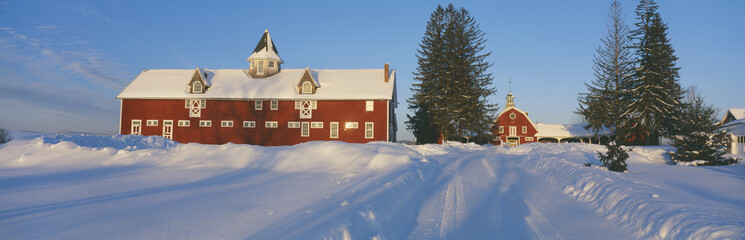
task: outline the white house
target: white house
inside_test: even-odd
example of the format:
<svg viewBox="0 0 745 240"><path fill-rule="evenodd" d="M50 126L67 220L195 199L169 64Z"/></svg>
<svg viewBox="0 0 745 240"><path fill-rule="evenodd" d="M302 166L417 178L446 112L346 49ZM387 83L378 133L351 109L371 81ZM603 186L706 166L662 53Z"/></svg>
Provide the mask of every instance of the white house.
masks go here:
<svg viewBox="0 0 745 240"><path fill-rule="evenodd" d="M745 109L729 109L725 115L722 120L722 129L727 130L732 140L731 144L729 148L731 154L745 154Z"/></svg>

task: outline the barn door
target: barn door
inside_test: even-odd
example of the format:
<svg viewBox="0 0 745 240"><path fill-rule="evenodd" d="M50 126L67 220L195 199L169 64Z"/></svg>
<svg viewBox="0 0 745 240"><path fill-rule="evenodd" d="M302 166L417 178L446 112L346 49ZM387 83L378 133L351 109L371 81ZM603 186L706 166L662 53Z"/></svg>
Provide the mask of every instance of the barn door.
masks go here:
<svg viewBox="0 0 745 240"><path fill-rule="evenodd" d="M164 120L163 123L163 131L162 136L166 138L171 139L173 138L173 121L171 120Z"/></svg>
<svg viewBox="0 0 745 240"><path fill-rule="evenodd" d="M517 131L515 130L517 129L516 126L510 126L509 129L509 135L512 136L516 136Z"/></svg>
<svg viewBox="0 0 745 240"><path fill-rule="evenodd" d="M130 134L135 135L141 135L141 120L133 120L132 119L131 130Z"/></svg>
<svg viewBox="0 0 745 240"><path fill-rule="evenodd" d="M201 100L190 100L190 114L189 112L190 117L201 117Z"/></svg>

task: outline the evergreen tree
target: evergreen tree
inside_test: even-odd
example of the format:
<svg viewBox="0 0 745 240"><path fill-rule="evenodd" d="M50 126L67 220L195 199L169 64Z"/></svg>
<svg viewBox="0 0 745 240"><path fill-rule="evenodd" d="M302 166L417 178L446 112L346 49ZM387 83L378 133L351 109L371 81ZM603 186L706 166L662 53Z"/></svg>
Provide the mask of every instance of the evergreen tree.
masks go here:
<svg viewBox="0 0 745 240"><path fill-rule="evenodd" d="M604 154L598 151L599 160L603 163L604 167L605 167L612 171L625 172L627 169L627 165L624 161L629 158L628 152L629 150L625 149L620 145L615 142L610 142L607 146L608 151Z"/></svg>
<svg viewBox="0 0 745 240"><path fill-rule="evenodd" d="M731 140L724 131L720 130L721 124L717 121L716 114L716 109L711 105L706 104L703 97L692 88L687 93L682 106L681 115L681 120L677 126L677 135L673 137L673 145L677 151L668 153L675 162L689 162L697 160L704 160L706 165L723 165L737 163L736 159L725 157L726 149Z"/></svg>
<svg viewBox="0 0 745 240"><path fill-rule="evenodd" d="M632 39L636 40L634 47L637 57L637 65L634 82L631 86L631 96L636 96L623 116L631 119L629 127L645 135L648 145L651 141L650 137L658 135L668 136L674 131L674 127L680 119L678 117L683 92L678 81L679 75L679 68L675 65L677 59L667 37L667 25L663 23L657 10L658 6L653 0L642 0L636 10L637 17L636 30L632 31Z"/></svg>
<svg viewBox="0 0 745 240"><path fill-rule="evenodd" d="M416 138L416 144L437 143L439 136L439 132L437 131L437 127L432 122L431 116L429 114L426 105L420 105L413 109L417 110L416 111L413 117L407 114L409 120L405 122L407 126L407 129L410 129Z"/></svg>
<svg viewBox="0 0 745 240"><path fill-rule="evenodd" d="M415 115L410 117L406 128L418 133L426 133L426 129L414 129L418 127L435 127L444 140L462 140L485 133L490 128L491 122L490 118L496 110L496 105L488 103L487 98L497 90L490 87L492 76L486 72L491 65L484 60L491 52L483 53L485 40L484 36L474 18L463 8L457 9L451 4L444 8L440 4L432 14L429 21L417 55L418 65L412 90L414 94L411 99L407 100L410 109L414 110ZM421 124L422 119L431 119L431 124Z"/></svg>
<svg viewBox="0 0 745 240"><path fill-rule="evenodd" d="M12 137L11 137L9 132L5 129L4 128L0 128L0 144L5 143L6 143L12 140Z"/></svg>
<svg viewBox="0 0 745 240"><path fill-rule="evenodd" d="M597 49L593 60L594 80L586 86L589 92L581 94L578 100L580 105L576 113L582 116L587 124L585 128L596 133L606 128L611 129L616 137L616 144L622 144L624 135L622 129L626 120L622 116L634 98L630 93L629 89L634 71L634 62L629 35L629 27L624 23L621 3L615 0L611 4L608 16L609 20L606 31L601 39L601 45Z"/></svg>

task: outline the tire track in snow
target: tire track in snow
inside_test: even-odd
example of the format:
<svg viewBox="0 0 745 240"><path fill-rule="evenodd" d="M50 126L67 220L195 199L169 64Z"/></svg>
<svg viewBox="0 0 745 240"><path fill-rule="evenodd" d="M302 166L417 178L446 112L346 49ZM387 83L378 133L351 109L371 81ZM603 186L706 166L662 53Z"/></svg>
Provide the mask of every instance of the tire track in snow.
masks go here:
<svg viewBox="0 0 745 240"><path fill-rule="evenodd" d="M462 178L460 174L457 174L448 184L440 219L439 237L442 239L451 238L453 234L458 234L458 229L466 211L465 206L466 201L463 189Z"/></svg>

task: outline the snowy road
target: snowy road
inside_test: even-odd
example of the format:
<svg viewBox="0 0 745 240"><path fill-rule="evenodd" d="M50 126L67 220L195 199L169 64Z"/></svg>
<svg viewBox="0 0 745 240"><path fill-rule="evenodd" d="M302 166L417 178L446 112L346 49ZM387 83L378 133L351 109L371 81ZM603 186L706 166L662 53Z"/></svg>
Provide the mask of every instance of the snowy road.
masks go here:
<svg viewBox="0 0 745 240"><path fill-rule="evenodd" d="M631 235L619 230L611 222L600 217L584 206L570 199L559 190L552 188L545 180L526 172L519 167L522 156L496 155L489 151L476 151L471 153L448 154L428 157L428 159L437 161L442 167L441 173L430 187L428 196L419 211L418 225L408 238L415 239L478 239L486 237L500 239L569 239L588 238L633 239Z"/></svg>

